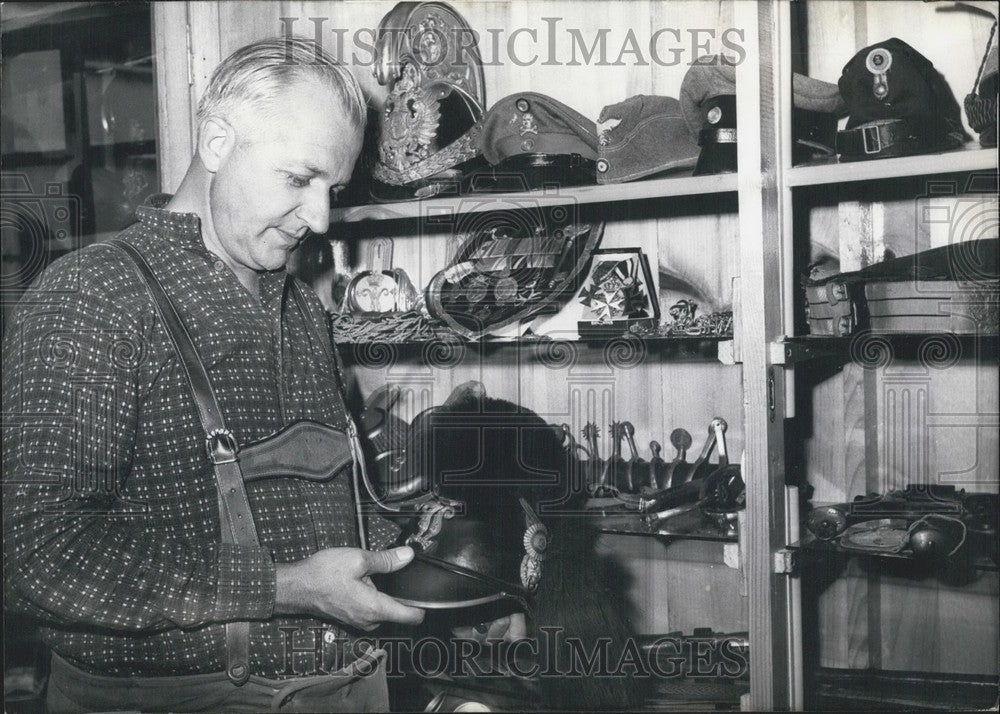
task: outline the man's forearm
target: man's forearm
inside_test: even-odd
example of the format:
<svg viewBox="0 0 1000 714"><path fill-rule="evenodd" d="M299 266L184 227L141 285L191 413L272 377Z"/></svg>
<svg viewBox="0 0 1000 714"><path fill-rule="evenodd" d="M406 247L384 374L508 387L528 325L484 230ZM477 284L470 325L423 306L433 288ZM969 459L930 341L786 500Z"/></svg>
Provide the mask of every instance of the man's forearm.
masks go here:
<svg viewBox="0 0 1000 714"><path fill-rule="evenodd" d="M27 491L14 498L9 495L5 507L5 586L11 605L46 621L127 630L154 630L246 619L265 619L271 616L275 601L275 566L265 549L209 542L198 545L151 536L120 518L79 514L42 516L40 507L26 508Z"/></svg>

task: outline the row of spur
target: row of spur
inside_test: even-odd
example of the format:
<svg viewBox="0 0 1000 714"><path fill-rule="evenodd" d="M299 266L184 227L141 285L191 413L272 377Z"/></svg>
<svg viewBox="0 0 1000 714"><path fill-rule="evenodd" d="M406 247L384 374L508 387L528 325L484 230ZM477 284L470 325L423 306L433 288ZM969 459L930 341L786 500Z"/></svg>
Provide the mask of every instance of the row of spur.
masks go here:
<svg viewBox="0 0 1000 714"><path fill-rule="evenodd" d="M595 499L610 499L645 514L648 522L654 526L676 515L698 509L722 526L730 528L735 521L735 513L745 506L745 488L739 464L730 464L725 437L727 423L722 417L714 417L708 427L706 440L694 462L687 462L687 453L693 443L692 435L683 428L674 429L669 439L677 454L670 462L661 457L662 446L655 440L649 443L651 457L647 460L642 457L636 444L634 425L628 421L616 421L611 424L612 452L607 459L601 457L598 444L600 431L596 423L588 422L581 431L586 444L576 442L568 424L561 425L565 446L580 458L588 491ZM717 462L709 462L713 450L718 450ZM627 459L623 454L623 443L627 444L630 453Z"/></svg>
<svg viewBox="0 0 1000 714"><path fill-rule="evenodd" d="M739 464L730 464L725 437L727 423L722 417L714 417L708 426L706 441L694 462L687 462L687 453L693 444L692 434L682 428L674 429L669 438L677 454L668 462L661 456L662 446L656 441L650 442L651 459L641 457L635 441L635 428L628 420L610 424L613 443L611 457L602 459L598 444L600 433L596 423L587 423L582 430L586 445L576 442L569 424L549 425L563 435L563 447L571 457L574 489L585 486L593 501L641 512L654 528L673 516L698 509L708 518L732 534L737 514L745 505L745 489ZM405 469L409 424L391 412L403 393L397 385L383 385L370 396L361 416L362 431L366 436L374 474L385 502L412 496L428 487L418 472L416 478ZM628 443L629 458L623 456L622 442ZM713 450L718 452L717 462L709 461ZM455 394L474 382L456 388Z"/></svg>

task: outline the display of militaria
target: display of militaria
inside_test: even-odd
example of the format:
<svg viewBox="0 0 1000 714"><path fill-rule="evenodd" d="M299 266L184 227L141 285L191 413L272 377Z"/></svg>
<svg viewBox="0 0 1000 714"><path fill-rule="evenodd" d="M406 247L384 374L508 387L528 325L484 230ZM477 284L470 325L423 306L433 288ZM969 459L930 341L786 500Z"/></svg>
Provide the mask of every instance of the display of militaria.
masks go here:
<svg viewBox="0 0 1000 714"><path fill-rule="evenodd" d="M2 4L2 176L4 703L8 711L608 711L989 710L998 700L1000 317L996 3L967 0L831 0L539 1L152 2Z"/></svg>

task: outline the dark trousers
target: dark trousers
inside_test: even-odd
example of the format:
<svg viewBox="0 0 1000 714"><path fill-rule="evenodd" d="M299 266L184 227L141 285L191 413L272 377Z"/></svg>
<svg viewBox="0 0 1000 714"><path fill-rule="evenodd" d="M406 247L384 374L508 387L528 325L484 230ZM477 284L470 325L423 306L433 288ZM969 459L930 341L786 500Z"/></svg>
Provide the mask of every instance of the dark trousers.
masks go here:
<svg viewBox="0 0 1000 714"><path fill-rule="evenodd" d="M130 711L147 712L161 711L184 712L207 711L230 712L302 711L307 712L388 712L389 703L383 650L373 650L341 670L324 675L302 677L290 680L275 680L254 676L243 686L234 686L223 672L169 677L109 677L89 674L73 666L53 653L46 703L49 713L118 712Z"/></svg>

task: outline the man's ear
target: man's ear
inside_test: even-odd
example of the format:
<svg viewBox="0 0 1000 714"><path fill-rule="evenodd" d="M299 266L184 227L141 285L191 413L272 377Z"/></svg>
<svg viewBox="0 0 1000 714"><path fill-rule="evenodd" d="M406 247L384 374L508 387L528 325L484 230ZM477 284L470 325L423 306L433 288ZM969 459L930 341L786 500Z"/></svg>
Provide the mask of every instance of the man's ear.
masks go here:
<svg viewBox="0 0 1000 714"><path fill-rule="evenodd" d="M237 142L236 131L232 124L220 117L212 115L206 118L200 128L198 142L198 152L205 167L210 173L215 173L234 148Z"/></svg>

